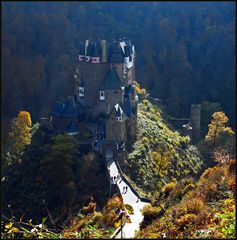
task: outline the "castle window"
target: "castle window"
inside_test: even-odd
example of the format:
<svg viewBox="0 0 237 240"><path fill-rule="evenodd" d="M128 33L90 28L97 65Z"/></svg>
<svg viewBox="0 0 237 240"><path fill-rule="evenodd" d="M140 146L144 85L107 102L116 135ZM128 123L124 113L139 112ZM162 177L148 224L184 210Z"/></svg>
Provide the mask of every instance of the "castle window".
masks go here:
<svg viewBox="0 0 237 240"><path fill-rule="evenodd" d="M84 87L80 87L79 86L78 91L80 97L84 97Z"/></svg>
<svg viewBox="0 0 237 240"><path fill-rule="evenodd" d="M100 91L100 100L105 100L105 91Z"/></svg>
<svg viewBox="0 0 237 240"><path fill-rule="evenodd" d="M118 94L118 91L114 91L115 94Z"/></svg>
<svg viewBox="0 0 237 240"><path fill-rule="evenodd" d="M116 117L116 121L119 122L123 121L122 120L122 117Z"/></svg>

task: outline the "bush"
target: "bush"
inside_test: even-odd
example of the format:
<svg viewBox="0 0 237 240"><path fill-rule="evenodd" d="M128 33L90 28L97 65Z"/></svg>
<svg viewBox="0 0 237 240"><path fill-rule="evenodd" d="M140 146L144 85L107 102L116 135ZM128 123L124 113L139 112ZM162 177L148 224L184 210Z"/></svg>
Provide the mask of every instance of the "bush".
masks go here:
<svg viewBox="0 0 237 240"><path fill-rule="evenodd" d="M143 104L147 107L149 103L149 101L147 100L143 100Z"/></svg>
<svg viewBox="0 0 237 240"><path fill-rule="evenodd" d="M195 214L187 214L181 217L181 218L176 220L177 227L181 230L183 229L185 225L189 224L191 225L197 222L198 218L199 217Z"/></svg>
<svg viewBox="0 0 237 240"><path fill-rule="evenodd" d="M166 196L176 187L176 183L172 182L171 182L167 184L163 187L162 191Z"/></svg>
<svg viewBox="0 0 237 240"><path fill-rule="evenodd" d="M161 216L163 212L161 208L159 207L153 207L150 205L148 205L144 207L142 213L144 217L143 221L142 222L140 228L141 226L141 230L142 229L149 225L154 220Z"/></svg>
<svg viewBox="0 0 237 240"><path fill-rule="evenodd" d="M194 199L189 199L186 203L187 209L187 213L194 214L199 214L202 210L203 212L204 207L204 203L202 199L198 198L192 198Z"/></svg>

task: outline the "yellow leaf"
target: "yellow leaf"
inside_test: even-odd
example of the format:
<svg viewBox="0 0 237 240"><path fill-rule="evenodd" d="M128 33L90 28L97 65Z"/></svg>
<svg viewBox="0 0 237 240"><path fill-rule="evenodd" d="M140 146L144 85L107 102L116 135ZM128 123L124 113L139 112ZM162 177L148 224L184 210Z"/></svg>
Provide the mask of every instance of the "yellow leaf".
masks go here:
<svg viewBox="0 0 237 240"><path fill-rule="evenodd" d="M117 228L121 226L121 220L119 220L114 223L114 227Z"/></svg>
<svg viewBox="0 0 237 240"><path fill-rule="evenodd" d="M6 225L5 226L6 229L10 229L12 227L13 223L10 223Z"/></svg>
<svg viewBox="0 0 237 240"><path fill-rule="evenodd" d="M11 228L8 232L9 233L17 233L19 230L16 228L15 227Z"/></svg>
<svg viewBox="0 0 237 240"><path fill-rule="evenodd" d="M127 223L131 223L131 218L128 216L126 216L126 221Z"/></svg>
<svg viewBox="0 0 237 240"><path fill-rule="evenodd" d="M128 204L125 204L124 206L128 212L130 214L134 214L134 211L132 206Z"/></svg>

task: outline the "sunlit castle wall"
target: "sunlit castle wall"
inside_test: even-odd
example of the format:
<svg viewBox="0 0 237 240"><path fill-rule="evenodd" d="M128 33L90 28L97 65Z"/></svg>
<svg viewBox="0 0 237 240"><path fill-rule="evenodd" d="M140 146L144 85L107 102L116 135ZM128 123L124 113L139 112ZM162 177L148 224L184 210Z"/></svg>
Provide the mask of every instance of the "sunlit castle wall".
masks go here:
<svg viewBox="0 0 237 240"><path fill-rule="evenodd" d="M104 104L101 103L100 93L101 89L101 85L103 81L112 69L115 68L120 80L121 90L125 86L133 83L135 74L135 51L134 46L131 45L130 41L120 39L119 41L112 41L109 45L105 40L97 41L93 42L93 41L86 40L85 43L80 43L79 49L78 62L79 62L74 76L76 83L76 87L75 92L78 103L79 102L85 107L93 109L92 113L96 114L95 106L98 106L98 111L105 108ZM121 104L123 101L121 98ZM110 106L110 108L114 106Z"/></svg>

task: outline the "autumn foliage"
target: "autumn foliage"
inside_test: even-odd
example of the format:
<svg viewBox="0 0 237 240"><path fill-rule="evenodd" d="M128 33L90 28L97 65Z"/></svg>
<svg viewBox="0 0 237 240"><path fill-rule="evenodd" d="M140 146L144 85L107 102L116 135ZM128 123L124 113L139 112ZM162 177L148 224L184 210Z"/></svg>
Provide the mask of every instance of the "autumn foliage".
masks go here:
<svg viewBox="0 0 237 240"><path fill-rule="evenodd" d="M153 206L148 209L144 209L144 220L142 224L146 226L135 236L138 238L162 238L164 237L173 239L176 238L183 238L187 239L196 238L235 238L235 173L233 169L235 168L235 159L232 159L224 164L220 163L216 166L205 170L197 184L191 188L182 198L180 203L171 205L167 208L165 208L164 214L159 213L158 215L154 214L156 212L157 206ZM168 200L170 196L180 184L178 182L176 185L172 183L172 187L170 188L171 184L169 183L165 189L169 189L166 199ZM162 202L158 204L162 207ZM193 183L187 183L188 186ZM162 194L158 197L162 198Z"/></svg>
<svg viewBox="0 0 237 240"><path fill-rule="evenodd" d="M206 142L208 142L212 143L213 146L215 146L217 141L218 140L225 134L233 135L234 134L233 130L229 127L226 126L227 122L228 122L228 118L225 114L224 112L215 112L212 116L212 120L210 124L208 126L209 128L208 133L205 138Z"/></svg>
<svg viewBox="0 0 237 240"><path fill-rule="evenodd" d="M15 153L19 154L22 153L26 145L30 143L31 139L31 129L32 123L30 113L26 111L20 111L17 118L14 118L12 121L11 127L11 131L9 134L12 139L14 142L14 149Z"/></svg>

